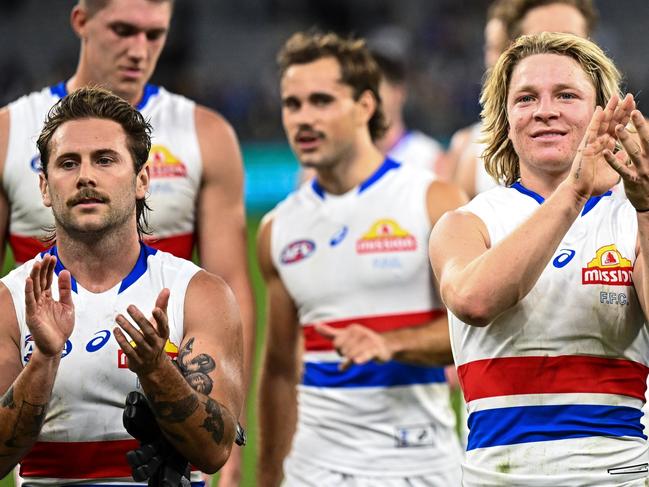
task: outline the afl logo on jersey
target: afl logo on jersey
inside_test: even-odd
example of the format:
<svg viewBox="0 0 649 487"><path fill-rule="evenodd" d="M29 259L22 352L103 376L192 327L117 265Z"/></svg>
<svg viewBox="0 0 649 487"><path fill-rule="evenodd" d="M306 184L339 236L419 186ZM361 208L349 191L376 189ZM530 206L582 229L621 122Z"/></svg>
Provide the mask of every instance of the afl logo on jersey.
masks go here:
<svg viewBox="0 0 649 487"><path fill-rule="evenodd" d="M31 335L26 335L23 348L23 362L27 364L30 360L34 349L34 343ZM61 355L61 357L65 357L71 352L72 348L72 343L68 340L67 340Z"/></svg>
<svg viewBox="0 0 649 487"><path fill-rule="evenodd" d="M315 251L316 245L312 240L303 239L303 240L294 241L286 246L281 253L280 260L282 264L291 264L296 263L307 258Z"/></svg>
<svg viewBox="0 0 649 487"><path fill-rule="evenodd" d="M582 284L598 284L624 286L630 286L633 284L632 279L633 266L630 260L625 258L617 249L615 244L600 247L596 252L595 258L588 262L586 267L582 268Z"/></svg>

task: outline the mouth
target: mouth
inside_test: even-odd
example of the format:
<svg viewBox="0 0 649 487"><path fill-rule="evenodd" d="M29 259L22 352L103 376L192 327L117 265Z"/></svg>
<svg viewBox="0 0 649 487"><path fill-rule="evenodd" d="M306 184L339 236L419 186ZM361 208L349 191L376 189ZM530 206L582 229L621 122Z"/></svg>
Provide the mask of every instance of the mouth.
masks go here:
<svg viewBox="0 0 649 487"><path fill-rule="evenodd" d="M137 79L141 78L143 74L143 70L141 68L133 67L121 67L120 66L119 71L125 78L132 79Z"/></svg>
<svg viewBox="0 0 649 487"><path fill-rule="evenodd" d="M318 133L314 132L299 132L294 139L295 145L303 151L312 151L316 149L320 144L324 136Z"/></svg>
<svg viewBox="0 0 649 487"><path fill-rule="evenodd" d="M96 194L90 195L82 195L78 195L67 202L68 207L77 207L88 208L97 206L102 204L106 204L109 199Z"/></svg>
<svg viewBox="0 0 649 487"><path fill-rule="evenodd" d="M537 130L531 134L532 139L542 141L552 141L557 140L565 136L567 132L563 130L553 129L544 129L542 130Z"/></svg>

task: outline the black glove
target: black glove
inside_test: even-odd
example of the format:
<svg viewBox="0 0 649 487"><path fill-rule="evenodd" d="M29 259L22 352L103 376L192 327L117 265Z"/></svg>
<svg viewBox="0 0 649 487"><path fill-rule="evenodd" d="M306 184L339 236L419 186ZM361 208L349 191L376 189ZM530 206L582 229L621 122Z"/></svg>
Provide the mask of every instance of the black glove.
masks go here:
<svg viewBox="0 0 649 487"><path fill-rule="evenodd" d="M145 396L139 392L133 391L128 394L123 415L123 424L127 431L140 442L140 447L127 453L127 460L132 470L134 481L141 481L148 480L148 487L167 487L190 486L189 478L190 472L189 462L178 452L162 433Z"/></svg>

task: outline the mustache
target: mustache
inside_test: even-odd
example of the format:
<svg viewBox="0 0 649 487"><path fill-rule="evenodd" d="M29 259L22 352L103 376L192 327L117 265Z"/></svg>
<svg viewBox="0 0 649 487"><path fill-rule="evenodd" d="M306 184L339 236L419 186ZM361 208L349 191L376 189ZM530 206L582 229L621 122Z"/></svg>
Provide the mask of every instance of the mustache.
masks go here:
<svg viewBox="0 0 649 487"><path fill-rule="evenodd" d="M299 128L295 135L295 139L298 139L302 137L313 137L321 139L325 139L325 133L315 130L309 126L304 126Z"/></svg>
<svg viewBox="0 0 649 487"><path fill-rule="evenodd" d="M66 204L68 207L72 207L78 204L83 202L85 200L92 199L100 201L102 203L108 203L110 200L108 196L93 189L87 188L83 188L74 196L67 200Z"/></svg>

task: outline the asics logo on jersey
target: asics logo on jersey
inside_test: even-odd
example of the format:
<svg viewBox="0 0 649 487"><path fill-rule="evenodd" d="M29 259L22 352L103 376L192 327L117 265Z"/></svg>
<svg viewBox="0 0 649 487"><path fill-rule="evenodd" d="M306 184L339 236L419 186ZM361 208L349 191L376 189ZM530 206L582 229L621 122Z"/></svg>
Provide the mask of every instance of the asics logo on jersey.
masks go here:
<svg viewBox="0 0 649 487"><path fill-rule="evenodd" d="M568 264L576 254L575 250L567 249L560 249L559 254L554 258L553 263L554 267L558 268L562 268Z"/></svg>
<svg viewBox="0 0 649 487"><path fill-rule="evenodd" d="M330 247L334 247L341 243L345 238L348 232L348 228L345 224L341 229L334 234L330 240Z"/></svg>
<svg viewBox="0 0 649 487"><path fill-rule="evenodd" d="M316 245L312 240L302 239L303 240L298 240L288 244L281 252L280 260L282 264L291 264L296 263L310 256L315 251Z"/></svg>
<svg viewBox="0 0 649 487"><path fill-rule="evenodd" d="M614 244L610 244L599 248L596 252L596 256L592 260L588 262L586 267L582 268L582 284L599 284L623 286L631 286L633 283L632 278L633 266L630 260L623 257Z"/></svg>

